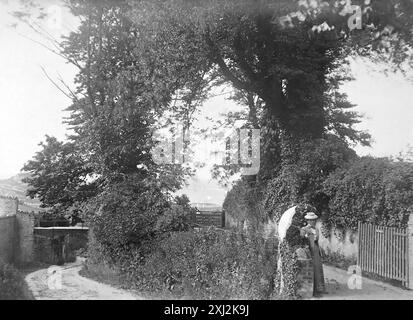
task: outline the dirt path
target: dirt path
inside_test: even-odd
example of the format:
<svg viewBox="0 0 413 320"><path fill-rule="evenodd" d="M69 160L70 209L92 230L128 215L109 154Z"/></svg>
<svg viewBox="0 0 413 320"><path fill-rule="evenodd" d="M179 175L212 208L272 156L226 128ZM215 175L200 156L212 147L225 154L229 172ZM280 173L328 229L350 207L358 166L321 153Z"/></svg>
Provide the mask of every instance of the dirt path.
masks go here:
<svg viewBox="0 0 413 320"><path fill-rule="evenodd" d="M406 290L373 280L362 278L362 289L350 289L347 283L349 276L346 271L328 266L324 266L324 270L328 293L321 298L315 299L316 300L413 300L413 291Z"/></svg>
<svg viewBox="0 0 413 320"><path fill-rule="evenodd" d="M36 300L143 300L144 298L130 292L112 287L78 275L82 267L82 260L62 266L61 271L61 287L50 282L50 273L48 273L48 268L35 271L30 273L26 276L26 280ZM360 300L364 299L371 300L413 300L413 291L406 290L373 280L362 278L362 289L350 289L347 283L349 276L346 271L329 266L324 266L324 270L328 293L321 298L312 298L315 300Z"/></svg>
<svg viewBox="0 0 413 320"><path fill-rule="evenodd" d="M50 276L49 269L42 269L28 274L25 279L36 300L142 300L143 298L127 291L111 287L111 286L97 282L79 275L82 265L81 259L74 263L63 265L61 269L61 282L50 282Z"/></svg>

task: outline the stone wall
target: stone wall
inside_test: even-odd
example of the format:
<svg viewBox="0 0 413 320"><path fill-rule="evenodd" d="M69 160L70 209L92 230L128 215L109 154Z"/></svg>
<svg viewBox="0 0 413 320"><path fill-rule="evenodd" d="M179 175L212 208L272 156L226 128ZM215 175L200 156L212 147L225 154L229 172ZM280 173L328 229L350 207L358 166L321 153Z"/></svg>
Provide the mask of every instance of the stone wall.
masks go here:
<svg viewBox="0 0 413 320"><path fill-rule="evenodd" d="M34 235L34 249L33 254L36 261L47 263L53 263L55 258L53 253L52 242L50 238L45 236L39 235Z"/></svg>
<svg viewBox="0 0 413 320"><path fill-rule="evenodd" d="M243 227L244 221L240 221L231 216L227 211L225 214L225 227L228 228L235 229L239 229Z"/></svg>
<svg viewBox="0 0 413 320"><path fill-rule="evenodd" d="M73 262L76 258L76 251L80 249L86 249L87 246L88 234L89 229L80 227L36 227L34 230L34 260L51 264L61 264L67 262Z"/></svg>
<svg viewBox="0 0 413 320"><path fill-rule="evenodd" d="M320 231L319 245L325 254L330 255L338 255L348 260L357 261L358 251L358 236L357 232L352 231L348 230L343 233L338 232L333 230L330 231L329 237L325 237L321 231L322 229L322 223L318 221L317 226Z"/></svg>
<svg viewBox="0 0 413 320"><path fill-rule="evenodd" d="M331 229L329 237L325 237L321 231L322 229L322 223L317 221L317 227L320 231L320 235L319 244L324 253L328 255L335 255L343 257L348 260L355 261L357 260L358 252L358 236L357 232L351 231L347 231L342 234ZM261 224L256 231L263 235L264 238L272 238L277 237L277 223L273 220L269 219L266 223ZM226 227L240 230L245 229L246 221L240 221L235 219L226 212Z"/></svg>
<svg viewBox="0 0 413 320"><path fill-rule="evenodd" d="M1 216L0 219L0 259L5 262L10 263L14 261L15 245L15 216Z"/></svg>
<svg viewBox="0 0 413 320"><path fill-rule="evenodd" d="M19 266L23 266L33 262L38 261L55 264L66 262L71 262L75 260L76 251L87 246L88 232L88 228L74 227L35 228L35 218L33 214L28 213L18 212L18 203L15 199L0 198L0 259L8 263L13 263Z"/></svg>
<svg viewBox="0 0 413 320"><path fill-rule="evenodd" d="M16 264L20 265L24 265L29 263L33 261L34 257L33 255L34 245L33 231L34 229L34 218L33 214L19 212L16 216L16 229L17 239L15 260Z"/></svg>
<svg viewBox="0 0 413 320"><path fill-rule="evenodd" d="M239 231L244 231L248 232L249 229L252 228L254 233L258 232L258 233L262 235L264 239L273 238L277 237L277 224L274 220L270 219L265 223L257 222L259 221L252 222L248 220L239 220L233 217L225 211L225 227L231 229L235 229Z"/></svg>
<svg viewBox="0 0 413 320"><path fill-rule="evenodd" d="M34 237L34 257L35 261L56 265L61 265L67 262L73 262L75 259L74 253L69 250L69 235L56 237L54 238L36 234Z"/></svg>
<svg viewBox="0 0 413 320"><path fill-rule="evenodd" d="M18 265L23 265L33 261L33 238L34 218L31 214L18 212L18 204L17 200L6 198L0 198L0 258L8 263L14 263Z"/></svg>
<svg viewBox="0 0 413 320"><path fill-rule="evenodd" d="M0 197L0 259L8 263L12 263L15 259L16 239L17 239L16 232L16 224L15 217L17 213L18 207L18 201L14 199Z"/></svg>

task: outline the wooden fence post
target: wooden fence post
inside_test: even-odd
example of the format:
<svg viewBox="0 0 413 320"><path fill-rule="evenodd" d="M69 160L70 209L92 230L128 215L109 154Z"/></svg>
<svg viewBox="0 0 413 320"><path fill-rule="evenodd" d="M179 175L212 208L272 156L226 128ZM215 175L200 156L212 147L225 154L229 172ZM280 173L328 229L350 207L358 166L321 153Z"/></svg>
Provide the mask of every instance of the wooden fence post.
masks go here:
<svg viewBox="0 0 413 320"><path fill-rule="evenodd" d="M407 238L408 250L408 288L412 290L413 290L413 214L411 213L409 217L407 229L407 234L408 240Z"/></svg>
<svg viewBox="0 0 413 320"><path fill-rule="evenodd" d="M225 210L222 210L221 215L221 227L224 228L226 227L226 219Z"/></svg>

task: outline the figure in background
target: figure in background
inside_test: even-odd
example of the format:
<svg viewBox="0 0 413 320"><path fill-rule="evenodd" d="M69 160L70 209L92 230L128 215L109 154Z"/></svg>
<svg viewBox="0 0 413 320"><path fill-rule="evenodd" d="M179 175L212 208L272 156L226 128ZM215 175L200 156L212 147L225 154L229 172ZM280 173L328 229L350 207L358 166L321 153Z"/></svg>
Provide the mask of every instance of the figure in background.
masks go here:
<svg viewBox="0 0 413 320"><path fill-rule="evenodd" d="M305 227L301 228L300 232L301 236L307 238L309 243L310 250L313 262L313 267L314 273L313 280L314 278L313 287L313 296L318 297L325 293L326 293L322 261L321 258L321 254L318 242L319 238L319 231L316 227L316 223L318 216L312 212L308 212L305 216L307 223Z"/></svg>

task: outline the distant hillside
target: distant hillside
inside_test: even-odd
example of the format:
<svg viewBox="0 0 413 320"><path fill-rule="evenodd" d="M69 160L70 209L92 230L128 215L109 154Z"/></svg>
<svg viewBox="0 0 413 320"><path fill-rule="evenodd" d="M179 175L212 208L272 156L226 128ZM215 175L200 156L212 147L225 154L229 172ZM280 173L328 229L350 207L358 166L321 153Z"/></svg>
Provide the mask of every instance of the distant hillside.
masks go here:
<svg viewBox="0 0 413 320"><path fill-rule="evenodd" d="M205 211L218 211L222 210L222 206L219 205L214 203L191 203L191 206L197 208L198 210Z"/></svg>
<svg viewBox="0 0 413 320"><path fill-rule="evenodd" d="M0 180L0 196L18 198L20 202L19 206L19 210L28 212L33 211L44 211L40 207L40 201L26 197L26 191L28 187L27 184L23 183L22 180L29 175L26 173L21 173L9 178Z"/></svg>

